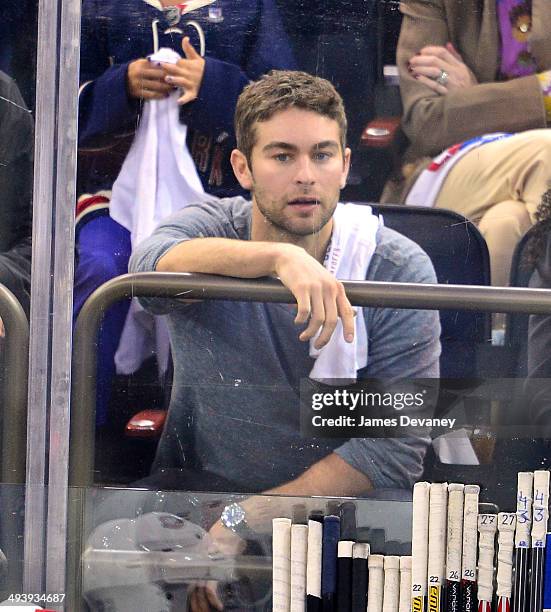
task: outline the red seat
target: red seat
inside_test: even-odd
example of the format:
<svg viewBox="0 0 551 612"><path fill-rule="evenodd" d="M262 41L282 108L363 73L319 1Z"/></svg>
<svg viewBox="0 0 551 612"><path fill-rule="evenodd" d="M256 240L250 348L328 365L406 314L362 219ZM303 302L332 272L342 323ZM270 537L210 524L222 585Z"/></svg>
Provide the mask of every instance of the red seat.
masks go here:
<svg viewBox="0 0 551 612"><path fill-rule="evenodd" d="M400 127L400 117L380 117L371 121L364 130L361 137L361 146L367 147L384 148L391 147L396 140L397 134Z"/></svg>
<svg viewBox="0 0 551 612"><path fill-rule="evenodd" d="M144 439L156 439L160 438L166 420L167 410L144 410L134 415L128 422L125 428L125 433L128 437Z"/></svg>

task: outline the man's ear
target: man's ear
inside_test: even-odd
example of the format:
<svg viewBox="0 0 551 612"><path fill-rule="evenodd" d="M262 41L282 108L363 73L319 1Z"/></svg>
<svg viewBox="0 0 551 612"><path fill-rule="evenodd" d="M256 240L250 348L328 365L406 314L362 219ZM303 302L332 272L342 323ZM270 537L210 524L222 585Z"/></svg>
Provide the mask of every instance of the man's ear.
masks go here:
<svg viewBox="0 0 551 612"><path fill-rule="evenodd" d="M343 190L346 185L347 178L349 173L351 160L351 149L347 147L344 151L343 160L343 170L340 186Z"/></svg>
<svg viewBox="0 0 551 612"><path fill-rule="evenodd" d="M252 174L250 170L248 162L244 154L238 149L234 149L231 154L230 160L235 176L242 187L247 190L252 190L253 182Z"/></svg>

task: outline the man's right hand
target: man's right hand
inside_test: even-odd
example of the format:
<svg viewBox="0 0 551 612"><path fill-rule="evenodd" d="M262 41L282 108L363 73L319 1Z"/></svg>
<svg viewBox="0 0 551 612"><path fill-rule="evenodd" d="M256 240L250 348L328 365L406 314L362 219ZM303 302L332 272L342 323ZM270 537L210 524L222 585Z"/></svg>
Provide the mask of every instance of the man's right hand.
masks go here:
<svg viewBox="0 0 551 612"><path fill-rule="evenodd" d="M172 86L164 81L166 73L162 66L147 59L142 58L134 61L129 64L127 74L127 88L129 96L136 99L153 100L163 99L173 90Z"/></svg>
<svg viewBox="0 0 551 612"><path fill-rule="evenodd" d="M342 321L344 341L352 342L354 338L354 311L346 296L343 285L336 278L302 247L287 243L240 240L212 237L205 237L181 242L165 253L157 262L156 270L162 272L180 272L212 274L242 278L257 278L267 276L277 276L291 292L297 301L298 311L294 322L298 325L308 322L307 328L298 336L301 341L308 341L321 331L314 344L315 348L322 348L330 339L340 317Z"/></svg>
<svg viewBox="0 0 551 612"><path fill-rule="evenodd" d="M322 329L314 345L316 349L322 348L330 339L336 327L339 317L342 321L344 340L352 343L354 336L354 311L345 293L343 284L334 277L331 273L301 247L288 244L282 245L275 262L275 272L282 282L293 294L297 302L298 310L295 322L298 326L309 320L308 326L299 336L300 341L308 341Z"/></svg>

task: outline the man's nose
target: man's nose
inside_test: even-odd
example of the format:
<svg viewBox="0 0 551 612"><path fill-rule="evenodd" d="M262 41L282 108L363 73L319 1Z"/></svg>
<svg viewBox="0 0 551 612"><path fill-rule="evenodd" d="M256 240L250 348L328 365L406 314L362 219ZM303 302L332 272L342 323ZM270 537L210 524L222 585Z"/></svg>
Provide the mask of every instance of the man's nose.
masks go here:
<svg viewBox="0 0 551 612"><path fill-rule="evenodd" d="M297 171L295 176L295 180L298 184L305 185L312 185L315 181L314 173L314 169L312 164L312 160L308 157L298 159L298 164Z"/></svg>

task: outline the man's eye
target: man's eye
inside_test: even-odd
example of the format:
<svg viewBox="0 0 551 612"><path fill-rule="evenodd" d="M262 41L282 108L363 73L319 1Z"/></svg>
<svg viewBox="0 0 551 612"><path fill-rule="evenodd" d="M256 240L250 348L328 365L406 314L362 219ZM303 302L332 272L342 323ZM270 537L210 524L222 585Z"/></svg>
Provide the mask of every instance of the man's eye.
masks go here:
<svg viewBox="0 0 551 612"><path fill-rule="evenodd" d="M274 156L275 161L284 162L289 161L290 157L290 155L286 153L279 153Z"/></svg>
<svg viewBox="0 0 551 612"><path fill-rule="evenodd" d="M325 152L319 151L314 154L314 159L317 161L325 161L331 158L332 154L328 152Z"/></svg>

